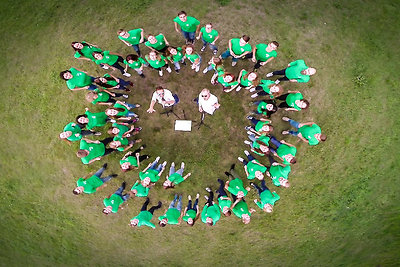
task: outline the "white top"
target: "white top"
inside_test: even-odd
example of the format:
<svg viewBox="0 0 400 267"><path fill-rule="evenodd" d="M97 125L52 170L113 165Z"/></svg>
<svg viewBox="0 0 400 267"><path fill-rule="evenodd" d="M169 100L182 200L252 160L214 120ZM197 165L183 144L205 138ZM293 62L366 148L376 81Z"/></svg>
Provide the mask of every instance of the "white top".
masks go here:
<svg viewBox="0 0 400 267"><path fill-rule="evenodd" d="M214 104L218 103L218 98L214 95L210 93L210 97L206 101L202 96L201 97L202 93L200 93L198 98L199 100L198 102L200 107L204 110L203 111L211 115L213 114L216 109L214 106Z"/></svg>
<svg viewBox="0 0 400 267"><path fill-rule="evenodd" d="M162 105L164 107L168 107L174 105L172 104L165 104L161 103L164 101L168 101L175 100L171 92L167 89L163 89L164 95L163 97L159 95L158 94L156 90L154 93L153 93L151 101L155 101Z"/></svg>

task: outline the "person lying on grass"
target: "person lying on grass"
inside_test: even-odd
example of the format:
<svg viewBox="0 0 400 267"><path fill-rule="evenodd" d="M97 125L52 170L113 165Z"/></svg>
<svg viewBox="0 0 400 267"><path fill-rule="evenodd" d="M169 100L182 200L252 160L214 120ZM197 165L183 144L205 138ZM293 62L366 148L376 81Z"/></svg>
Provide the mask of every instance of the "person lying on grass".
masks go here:
<svg viewBox="0 0 400 267"><path fill-rule="evenodd" d="M247 126L244 128L248 131L250 131L259 135L269 135L273 130L273 126L270 124L271 122L272 121L264 118L257 119L251 116L247 116L246 118L253 124L253 128L252 126Z"/></svg>
<svg viewBox="0 0 400 267"><path fill-rule="evenodd" d="M268 169L257 160L246 150L244 152L247 157L247 161L239 156L238 159L244 165L244 169L248 179L251 180L255 178L259 180L263 180L264 178L264 174L267 170Z"/></svg>
<svg viewBox="0 0 400 267"><path fill-rule="evenodd" d="M185 166L184 162L181 163L181 167L179 170L175 171L175 163L173 162L172 161L171 166L169 171L169 175L168 175L166 180L163 184L164 189L174 188L174 187L187 179L191 174L192 173L189 173L184 176L183 177L184 167Z"/></svg>
<svg viewBox="0 0 400 267"><path fill-rule="evenodd" d="M222 213L223 214L227 217L229 217L231 214L230 207L231 209L232 199L228 197L226 191L224 190L225 184L222 179L218 179L218 181L220 185L218 189L216 191L218 194L218 198L217 196L218 202L218 206L219 206Z"/></svg>
<svg viewBox="0 0 400 267"><path fill-rule="evenodd" d="M321 134L321 128L316 124L314 122L300 123L291 119L287 117L282 117L282 120L287 121L291 124L290 125L297 129L297 131L282 131L282 134L285 135L289 134L295 136L296 136L302 140L303 142L307 143L311 146L317 145L320 141L324 141L326 140L326 136L325 134Z"/></svg>
<svg viewBox="0 0 400 267"><path fill-rule="evenodd" d="M168 224L173 225L179 225L181 222L181 218L182 200L182 196L180 195L178 201L178 196L179 195L175 194L174 200L171 202L165 214L159 217L159 223L160 227L164 227Z"/></svg>
<svg viewBox="0 0 400 267"><path fill-rule="evenodd" d="M229 179L225 184L225 189L235 196L240 199L247 195L248 191L250 191L250 187L244 187L243 182L239 177L235 171L235 169L234 171L235 165L233 164L229 172L225 172Z"/></svg>
<svg viewBox="0 0 400 267"><path fill-rule="evenodd" d="M121 186L116 190L114 194L111 194L107 199L106 197L103 201L105 208L103 208L103 214L107 215L111 213L117 213L120 207L123 209L121 206L130 196L129 192L123 195L124 194L122 194L126 186L126 182L123 182Z"/></svg>
<svg viewBox="0 0 400 267"><path fill-rule="evenodd" d="M209 188L207 186L206 191L209 192L209 196L204 196L207 201L204 206L201 215L201 221L209 226L213 226L220 220L221 216L220 210L219 206L215 203L213 199L214 197L213 191Z"/></svg>
<svg viewBox="0 0 400 267"><path fill-rule="evenodd" d="M251 147L251 152L252 152L260 156L269 155L270 152L269 147L269 143L270 137L265 135L260 135L256 132L248 131L248 138L251 140L246 140L243 142Z"/></svg>
<svg viewBox="0 0 400 267"><path fill-rule="evenodd" d="M270 139L271 143L277 148L274 148L270 147L271 152L280 159L282 160L285 165L295 164L296 162L296 158L295 158L297 151L296 147L294 145L290 144L283 140L279 141L273 136L272 135Z"/></svg>
<svg viewBox="0 0 400 267"><path fill-rule="evenodd" d="M271 179L274 185L279 187L280 186L287 188L291 185L290 184L288 180L288 176L291 171L291 169L290 165L285 165L281 163L276 162L274 158L270 155L267 157L269 158L270 166L268 171Z"/></svg>
<svg viewBox="0 0 400 267"><path fill-rule="evenodd" d="M100 178L107 167L107 163L105 163L100 169L93 174L93 172L92 172L84 177L80 178L76 181L77 187L73 190L73 194L78 195L82 193L91 194L96 192L105 187L106 185L105 183L112 179L113 177L117 177L117 174L113 174L106 176L108 177Z"/></svg>
<svg viewBox="0 0 400 267"><path fill-rule="evenodd" d="M112 141L111 137L105 139L100 141L98 140L91 140L83 138L80 142L80 149L76 152L77 157L81 158L82 163L85 164L89 164L93 163L93 162L101 159L102 157L107 155L115 151L114 149L110 148L106 148L107 144L108 144Z"/></svg>
<svg viewBox="0 0 400 267"><path fill-rule="evenodd" d="M148 210L147 211L147 207L150 201L150 200L147 196L146 200L143 205L139 214L131 219L129 224L132 228L133 227L147 226L152 228L155 229L155 226L151 221L152 218L155 210L159 209L162 205L161 201L158 202L158 205L154 206L153 206Z"/></svg>
<svg viewBox="0 0 400 267"><path fill-rule="evenodd" d="M234 201L233 205L232 206L232 211L235 215L241 219L244 224L249 224L251 219L251 214L255 212L255 209L252 208L249 210L248 206L244 198L238 199L240 198L236 198L236 196L232 194L232 198Z"/></svg>
<svg viewBox="0 0 400 267"><path fill-rule="evenodd" d="M164 170L167 163L166 161L165 161L157 166L158 162L160 159L160 157L157 157L154 161L147 166L143 171L139 172L139 177L141 181L141 183L144 187L148 187L151 183L155 183L159 180L161 175Z"/></svg>
<svg viewBox="0 0 400 267"><path fill-rule="evenodd" d="M98 136L101 135L101 132L96 132L88 130L82 130L82 129L79 124L71 122L65 126L63 131L64 132L60 133L59 138L62 140L64 140L70 144L72 142L81 140L83 136L94 135Z"/></svg>
<svg viewBox="0 0 400 267"><path fill-rule="evenodd" d="M257 201L257 199L254 199L254 202L259 208L268 213L272 213L275 202L279 200L280 199L279 195L275 192L271 192L266 185L265 180L261 180L261 188L256 184L255 183L251 183L251 184L257 191L259 195L261 201Z"/></svg>
<svg viewBox="0 0 400 267"><path fill-rule="evenodd" d="M197 194L196 197L196 199L192 207L192 200L190 195L188 195L188 205L184 210L182 219L187 222L188 225L193 226L199 215L199 209L198 204L199 198L199 194Z"/></svg>
<svg viewBox="0 0 400 267"><path fill-rule="evenodd" d="M142 145L141 147L132 152L133 151L128 151L120 161L120 168L122 172L127 172L127 171L139 169L140 165L141 162L149 158L151 156L147 155L140 155L140 151L144 149L146 145Z"/></svg>

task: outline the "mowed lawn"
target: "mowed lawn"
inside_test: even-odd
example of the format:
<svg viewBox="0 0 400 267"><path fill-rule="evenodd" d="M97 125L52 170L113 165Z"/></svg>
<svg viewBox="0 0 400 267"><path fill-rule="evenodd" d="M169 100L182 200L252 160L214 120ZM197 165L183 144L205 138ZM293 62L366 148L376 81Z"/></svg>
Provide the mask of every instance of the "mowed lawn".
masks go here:
<svg viewBox="0 0 400 267"><path fill-rule="evenodd" d="M0 3L0 23L2 59L0 63L1 112L0 173L0 265L5 266L112 266L200 266L398 266L400 246L399 155L399 57L399 1L391 0L383 1L292 1L144 1L4 1ZM211 21L220 34L219 52L226 50L228 39L248 34L251 45L276 40L280 43L278 57L259 72L263 77L269 71L282 68L293 60L304 59L308 65L317 68L317 73L308 84L284 84L285 90L299 90L312 103L309 109L295 114L280 111L271 117L276 130L274 135L281 138L280 131L289 127L280 117L288 115L300 121L315 121L328 136L327 142L311 148L293 137L284 138L298 147L298 161L289 178L292 185L290 189L276 188L268 181L268 185L281 196L272 214L265 214L258 208L249 225L243 225L237 217L222 218L215 227L208 227L199 221L192 228L185 225L134 229L128 227L129 220L138 214L144 199L130 199L127 206L116 214L105 216L101 213L103 198L114 192L122 181L127 181L129 188L138 177L138 171L122 174L118 169L118 161L123 155L116 153L85 167L75 155L78 144L69 145L59 140L58 135L66 124L71 121L87 107L94 111L103 109L85 101L83 91L71 92L59 77L59 71L75 67L95 75L103 75L105 71L89 62L74 59L70 42L85 40L107 50L125 55L134 51L117 39L117 29L144 28L146 34L163 32L172 45L183 45L182 37L175 32L172 20L180 10L185 10L204 24ZM165 206L154 214L154 223L177 192L183 194L186 205L188 194L205 193L204 186L217 187L216 178L225 178L224 173L233 162L244 179L244 172L236 157L244 156L246 116L252 109L250 93L244 90L227 94L210 84L211 74L194 73L187 65L179 75L165 73L161 79L155 71L145 69L146 79L141 79L133 71L130 79L135 85L128 102L141 104L139 125L144 129L139 136L147 146L146 154L179 164L184 159L187 171L194 173L189 180L169 191L162 190L160 181L150 192L151 204L161 200ZM201 128L190 133L173 132L174 117L159 116L160 106L156 106L157 114L146 114L152 91L158 85L163 85L180 95L181 101L176 110L180 115L184 109L188 118L198 121L200 116L192 100L205 86L220 98L221 108L214 116L205 118L211 129ZM111 181L106 188L93 195L76 196L71 193L77 179L100 167L105 162L110 163L106 174L115 172L120 175ZM242 61L233 69L228 58L225 66L236 74L243 68L250 69L254 63ZM211 51L203 52L202 70L211 56ZM254 208L255 191L251 191L246 201ZM196 42L197 51L202 46Z"/></svg>

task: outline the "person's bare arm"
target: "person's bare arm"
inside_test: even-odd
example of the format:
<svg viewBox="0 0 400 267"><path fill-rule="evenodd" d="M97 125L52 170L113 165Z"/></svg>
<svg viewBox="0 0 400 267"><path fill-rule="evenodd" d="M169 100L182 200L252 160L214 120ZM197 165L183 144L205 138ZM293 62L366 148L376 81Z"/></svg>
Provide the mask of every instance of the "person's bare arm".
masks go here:
<svg viewBox="0 0 400 267"><path fill-rule="evenodd" d="M146 172L151 165L151 163L149 163L147 167L143 170L142 171L142 172Z"/></svg>
<svg viewBox="0 0 400 267"><path fill-rule="evenodd" d="M246 176L250 176L249 175L247 168L247 165L245 165L244 168L246 175Z"/></svg>
<svg viewBox="0 0 400 267"><path fill-rule="evenodd" d="M139 159L140 153L138 152L134 154L136 155L135 156L137 161L138 167L136 168L140 168L140 163Z"/></svg>
<svg viewBox="0 0 400 267"><path fill-rule="evenodd" d="M298 110L294 108L287 108L284 110L289 111L296 111L297 113Z"/></svg>
<svg viewBox="0 0 400 267"><path fill-rule="evenodd" d="M183 178L185 180L192 175L190 174L192 173L190 173L186 174Z"/></svg>
<svg viewBox="0 0 400 267"><path fill-rule="evenodd" d="M217 36L213 42L210 43L214 45L217 40L218 40L220 36L218 34Z"/></svg>
<svg viewBox="0 0 400 267"><path fill-rule="evenodd" d="M198 40L201 38L202 34L202 32L200 31L198 36L195 38Z"/></svg>
<svg viewBox="0 0 400 267"><path fill-rule="evenodd" d="M281 140L281 143L285 144L291 147L295 147L295 146L289 143L284 140Z"/></svg>
<svg viewBox="0 0 400 267"><path fill-rule="evenodd" d="M141 28L140 27L141 33L141 37L139 43L143 43L144 39L144 30Z"/></svg>
<svg viewBox="0 0 400 267"><path fill-rule="evenodd" d="M166 39L165 35L162 34L163 35L163 39L164 39L166 46L169 46L169 43L168 40ZM161 33L160 33L161 34Z"/></svg>
<svg viewBox="0 0 400 267"><path fill-rule="evenodd" d="M174 25L176 32L178 32L179 34L178 23L174 21Z"/></svg>
<svg viewBox="0 0 400 267"><path fill-rule="evenodd" d="M101 157L96 157L98 158L95 158L89 161L88 164L94 163L93 162L101 159Z"/></svg>
<svg viewBox="0 0 400 267"><path fill-rule="evenodd" d="M152 100L150 104L149 110L148 108L147 111L148 113L152 113L155 112L154 106L156 102L157 101Z"/></svg>
<svg viewBox="0 0 400 267"><path fill-rule="evenodd" d="M256 49L257 49L255 45L254 48L252 50L253 55L252 56L252 60L255 64L257 61L255 56L256 54Z"/></svg>

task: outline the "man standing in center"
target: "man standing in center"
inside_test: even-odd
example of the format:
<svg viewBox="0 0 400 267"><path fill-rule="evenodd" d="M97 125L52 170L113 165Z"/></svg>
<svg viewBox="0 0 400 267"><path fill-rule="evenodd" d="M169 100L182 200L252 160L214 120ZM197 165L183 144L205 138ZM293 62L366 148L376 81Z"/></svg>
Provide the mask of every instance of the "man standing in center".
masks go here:
<svg viewBox="0 0 400 267"><path fill-rule="evenodd" d="M197 99L197 100L199 107L199 112L205 112L211 115L215 112L215 110L219 108L220 106L219 102L218 104L218 99L215 95L211 94L209 90L205 88L204 88L199 95Z"/></svg>
<svg viewBox="0 0 400 267"><path fill-rule="evenodd" d="M158 86L152 96L152 97L149 109L147 111L148 113L152 113L155 112L154 106L156 103L157 102L163 106L163 108L172 106L175 104L175 100L170 90L166 89L165 90L162 86Z"/></svg>
<svg viewBox="0 0 400 267"><path fill-rule="evenodd" d="M179 34L178 24L179 24L183 36L186 40L186 44L190 43L193 44L196 35L199 31L200 27L200 22L195 18L187 15L185 11L180 11L177 17L173 19L174 23L175 29Z"/></svg>

